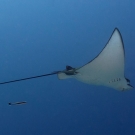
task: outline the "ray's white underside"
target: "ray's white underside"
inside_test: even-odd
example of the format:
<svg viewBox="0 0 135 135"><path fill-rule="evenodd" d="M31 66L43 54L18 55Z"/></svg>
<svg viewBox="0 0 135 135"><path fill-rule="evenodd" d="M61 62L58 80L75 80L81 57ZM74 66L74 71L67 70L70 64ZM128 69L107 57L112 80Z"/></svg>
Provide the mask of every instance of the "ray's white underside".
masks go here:
<svg viewBox="0 0 135 135"><path fill-rule="evenodd" d="M125 60L124 51L124 47L121 35L118 29L116 28L113 33L108 42L104 48L99 55L90 62L83 66L79 68L76 68L76 74L74 75L68 75L63 72L57 74L59 79L74 78L82 82L90 84L107 86L118 90L125 90L132 89L132 87L127 80L124 75L124 64Z"/></svg>

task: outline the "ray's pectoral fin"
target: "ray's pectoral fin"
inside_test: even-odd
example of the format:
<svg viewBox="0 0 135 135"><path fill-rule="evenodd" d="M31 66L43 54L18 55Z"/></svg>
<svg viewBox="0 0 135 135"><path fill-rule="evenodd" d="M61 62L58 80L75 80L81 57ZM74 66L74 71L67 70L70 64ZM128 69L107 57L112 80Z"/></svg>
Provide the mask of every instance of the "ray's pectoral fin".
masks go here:
<svg viewBox="0 0 135 135"><path fill-rule="evenodd" d="M123 42L122 37L118 29L116 28L113 32L109 40L104 48L98 56L88 63L77 70L81 75L81 76L76 75L76 79L89 84L101 85L106 86L119 90L123 91L124 90L128 90L133 88L130 84L130 80L126 78L125 77L125 73L124 69L125 63L125 57L124 46Z"/></svg>

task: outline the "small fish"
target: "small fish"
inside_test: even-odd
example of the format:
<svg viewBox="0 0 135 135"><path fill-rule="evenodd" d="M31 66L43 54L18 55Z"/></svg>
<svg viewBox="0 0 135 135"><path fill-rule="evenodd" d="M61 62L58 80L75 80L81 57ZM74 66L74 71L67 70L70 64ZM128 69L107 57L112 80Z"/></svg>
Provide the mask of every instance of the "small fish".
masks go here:
<svg viewBox="0 0 135 135"><path fill-rule="evenodd" d="M12 105L17 105L26 104L28 102L24 101L21 101L23 102L19 102L11 103L11 102L7 104Z"/></svg>

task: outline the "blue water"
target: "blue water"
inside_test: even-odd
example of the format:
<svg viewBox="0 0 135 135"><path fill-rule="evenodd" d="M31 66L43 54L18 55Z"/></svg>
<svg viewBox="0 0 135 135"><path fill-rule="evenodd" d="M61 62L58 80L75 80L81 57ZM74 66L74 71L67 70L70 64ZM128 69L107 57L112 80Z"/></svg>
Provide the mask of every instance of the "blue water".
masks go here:
<svg viewBox="0 0 135 135"><path fill-rule="evenodd" d="M1 0L0 3L0 82L48 73L59 70L64 70L66 65L70 65L74 67L78 67L83 65L95 57L100 52L107 42L115 27L118 27L123 37L125 48L125 76L130 79L132 85L135 86L135 64L134 60L135 56L134 49L135 51L135 24L135 4L134 0L125 1L120 0L116 1L112 0L40 0ZM120 92L111 88L89 85L71 79L63 80L58 80L56 75L47 77L9 84L0 85L0 135L135 135L135 90ZM9 106L8 102L27 101L27 104L18 106Z"/></svg>

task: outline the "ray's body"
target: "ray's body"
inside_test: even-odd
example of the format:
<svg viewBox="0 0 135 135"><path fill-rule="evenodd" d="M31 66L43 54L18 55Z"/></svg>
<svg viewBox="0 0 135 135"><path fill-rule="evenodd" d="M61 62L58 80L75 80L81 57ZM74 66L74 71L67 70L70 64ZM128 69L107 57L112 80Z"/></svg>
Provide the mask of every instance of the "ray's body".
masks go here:
<svg viewBox="0 0 135 135"><path fill-rule="evenodd" d="M103 49L99 54L98 56L94 58L94 59L83 66L79 68L73 68L70 66L66 66L66 69L62 71L57 71L47 74L45 74L37 76L29 77L21 79L14 80L5 82L1 82L0 84L3 84L15 82L32 79L47 76L57 74L58 78L61 79L74 78L82 82L95 85L100 85L110 87L121 91L126 90L132 89L133 88L130 84L130 80L126 78L125 77L124 66L125 68L125 53L124 46L121 34L117 28L115 28L111 36L106 45Z"/></svg>

